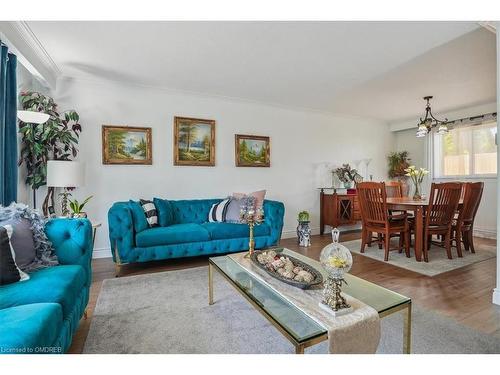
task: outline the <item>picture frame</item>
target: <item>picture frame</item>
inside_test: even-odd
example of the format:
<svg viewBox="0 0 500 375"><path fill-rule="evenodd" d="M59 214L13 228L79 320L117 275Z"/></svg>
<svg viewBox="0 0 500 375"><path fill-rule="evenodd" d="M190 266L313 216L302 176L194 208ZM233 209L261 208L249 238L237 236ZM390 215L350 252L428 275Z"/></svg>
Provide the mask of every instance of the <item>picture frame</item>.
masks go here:
<svg viewBox="0 0 500 375"><path fill-rule="evenodd" d="M270 137L266 136L247 135L235 134L235 163L237 167L270 167Z"/></svg>
<svg viewBox="0 0 500 375"><path fill-rule="evenodd" d="M174 165L179 166L215 166L215 120L211 120L195 118L174 116L174 143L173 147L174 157Z"/></svg>
<svg viewBox="0 0 500 375"><path fill-rule="evenodd" d="M119 165L152 165L152 128L148 127L125 126L117 125L102 125L102 163L108 165L118 164Z"/></svg>

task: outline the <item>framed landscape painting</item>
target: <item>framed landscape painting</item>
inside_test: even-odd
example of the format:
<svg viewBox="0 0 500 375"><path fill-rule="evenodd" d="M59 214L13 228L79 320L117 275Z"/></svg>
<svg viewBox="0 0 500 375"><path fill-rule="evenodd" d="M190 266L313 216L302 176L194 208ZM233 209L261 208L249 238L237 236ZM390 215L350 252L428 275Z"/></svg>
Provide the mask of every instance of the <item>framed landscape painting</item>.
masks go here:
<svg viewBox="0 0 500 375"><path fill-rule="evenodd" d="M215 166L215 120L209 120L181 117L174 117L174 165L189 166Z"/></svg>
<svg viewBox="0 0 500 375"><path fill-rule="evenodd" d="M145 127L113 126L102 125L102 160L103 164L141 164L148 165L152 164L152 132L151 128Z"/></svg>
<svg viewBox="0 0 500 375"><path fill-rule="evenodd" d="M265 136L241 135L235 134L235 151L236 167L270 167L270 138Z"/></svg>

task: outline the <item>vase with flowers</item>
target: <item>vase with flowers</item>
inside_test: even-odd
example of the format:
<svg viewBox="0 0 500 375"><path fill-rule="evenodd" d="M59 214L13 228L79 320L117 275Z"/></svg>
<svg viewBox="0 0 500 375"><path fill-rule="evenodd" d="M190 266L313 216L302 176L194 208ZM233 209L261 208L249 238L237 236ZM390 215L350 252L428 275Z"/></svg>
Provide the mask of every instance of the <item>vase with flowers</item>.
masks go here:
<svg viewBox="0 0 500 375"><path fill-rule="evenodd" d="M405 169L406 175L408 178L409 176L413 183L415 188L414 190L413 199L417 200L421 200L422 198L422 190L421 186L423 179L429 172L427 169L423 168L418 168L413 165L412 165Z"/></svg>
<svg viewBox="0 0 500 375"><path fill-rule="evenodd" d="M336 175L339 180L343 183L345 188L347 189L352 187L353 182L361 182L363 179L356 169L352 168L349 164L343 164L341 167L337 168L332 171L334 175Z"/></svg>

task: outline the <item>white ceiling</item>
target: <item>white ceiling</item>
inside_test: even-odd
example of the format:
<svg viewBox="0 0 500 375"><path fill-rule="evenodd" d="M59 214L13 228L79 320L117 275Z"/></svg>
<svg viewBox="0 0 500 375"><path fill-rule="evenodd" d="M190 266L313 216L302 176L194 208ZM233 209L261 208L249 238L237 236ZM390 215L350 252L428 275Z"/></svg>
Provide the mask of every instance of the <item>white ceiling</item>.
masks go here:
<svg viewBox="0 0 500 375"><path fill-rule="evenodd" d="M240 98L290 107L373 117L392 121L421 112L423 106L420 98L428 93L436 96L436 104L453 107L480 102L493 98L495 94L495 37L472 22L113 22L31 22L27 24L65 76L116 80L212 95Z"/></svg>

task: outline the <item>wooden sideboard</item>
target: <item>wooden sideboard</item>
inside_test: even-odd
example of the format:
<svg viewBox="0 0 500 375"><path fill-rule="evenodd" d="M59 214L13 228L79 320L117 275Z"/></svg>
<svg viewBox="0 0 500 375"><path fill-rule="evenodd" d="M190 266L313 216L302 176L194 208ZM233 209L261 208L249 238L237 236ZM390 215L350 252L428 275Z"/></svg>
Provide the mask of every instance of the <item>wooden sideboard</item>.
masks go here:
<svg viewBox="0 0 500 375"><path fill-rule="evenodd" d="M332 228L339 227L343 225L351 225L356 224L361 221L361 217L357 195L355 192L347 194L338 194L335 188L320 188L320 234L324 234L324 226L327 225L331 226ZM327 191L331 191L333 193L327 193Z"/></svg>

